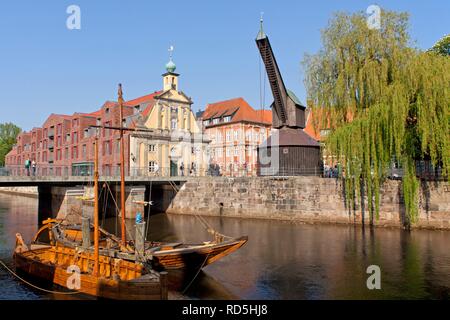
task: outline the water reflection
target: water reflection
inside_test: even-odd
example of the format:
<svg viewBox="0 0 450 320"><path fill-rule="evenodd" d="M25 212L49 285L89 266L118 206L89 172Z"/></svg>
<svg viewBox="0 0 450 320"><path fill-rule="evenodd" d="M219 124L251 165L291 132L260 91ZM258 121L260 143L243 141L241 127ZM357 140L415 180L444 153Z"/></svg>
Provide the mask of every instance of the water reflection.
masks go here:
<svg viewBox="0 0 450 320"><path fill-rule="evenodd" d="M275 221L251 220L220 218L207 218L208 223L222 233L232 236L249 235L249 243L233 254L205 268L190 286L185 295L181 294L193 279L176 273L170 273L170 282L175 290L171 298L182 299L402 299L448 299L450 290L450 252L447 247L450 242L450 232L417 230L409 233L396 229L362 229L354 226L306 225ZM37 228L36 200L26 199L0 195L0 257L10 261L15 232L21 232L26 240L30 240ZM155 241L182 242L201 242L209 240L210 236L195 217L159 214L151 217L148 238ZM51 299L55 297L42 296L17 282L0 270L1 291L0 298L41 299ZM366 286L366 268L372 264L381 266L382 276L382 290L368 290ZM110 219L104 223L109 230L116 230L116 219ZM131 234L133 222L129 221L127 227Z"/></svg>

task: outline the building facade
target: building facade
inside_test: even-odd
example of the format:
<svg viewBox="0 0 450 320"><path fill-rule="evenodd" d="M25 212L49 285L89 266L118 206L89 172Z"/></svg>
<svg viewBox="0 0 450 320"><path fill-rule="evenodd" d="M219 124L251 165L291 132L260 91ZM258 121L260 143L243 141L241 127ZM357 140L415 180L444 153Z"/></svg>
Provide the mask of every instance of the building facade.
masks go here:
<svg viewBox="0 0 450 320"><path fill-rule="evenodd" d="M233 99L209 104L200 116L205 134L211 142L209 151L210 155L211 164L220 168L220 174L227 176L251 176L256 175L257 153L257 147L270 136L271 132L272 112L267 110L254 110L242 97Z"/></svg>
<svg viewBox="0 0 450 320"><path fill-rule="evenodd" d="M96 128L92 126L111 127L119 127L122 121L123 127L130 130L124 132L126 175L178 175L190 173L200 175L206 173L207 161L206 155L208 142L204 140L191 109L192 101L183 93L178 91L178 74L174 73L175 66L172 60L166 65L167 71L163 76L163 89L125 102L123 106L123 116L121 120L119 104L114 101L106 101L98 111L91 113L76 113L72 115L64 115L52 114L41 128L35 128L29 132L23 132L18 136L17 143L6 157L6 166L12 174L48 175L69 176L92 175L94 164L94 144L97 138L99 142L99 159L100 175L117 176L120 172L120 131L106 128ZM35 161L36 169L26 170L25 165L26 160ZM147 130L142 132L137 130Z"/></svg>
<svg viewBox="0 0 450 320"><path fill-rule="evenodd" d="M191 107L193 103L190 97L179 90L179 74L175 73L176 66L171 59L166 66L167 72L163 75L163 90L152 96L127 102L127 104L136 108L142 107L146 110L133 119L136 129L144 131L131 133L130 140L130 169L132 174L137 175L145 174L167 176L205 176L208 165L208 141L203 134L201 129L198 125ZM148 128L152 132L145 132Z"/></svg>

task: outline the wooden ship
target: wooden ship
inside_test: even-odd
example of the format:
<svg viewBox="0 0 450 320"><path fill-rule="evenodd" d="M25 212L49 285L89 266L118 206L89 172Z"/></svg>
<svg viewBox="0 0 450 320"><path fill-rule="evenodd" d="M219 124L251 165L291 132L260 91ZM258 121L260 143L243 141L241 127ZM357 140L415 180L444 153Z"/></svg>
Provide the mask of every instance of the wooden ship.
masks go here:
<svg viewBox="0 0 450 320"><path fill-rule="evenodd" d="M98 227L98 208L96 207L94 216L96 220L93 226L87 217L82 217L82 225L68 225L55 220L48 221L47 229L52 230L52 241L57 244L72 248L86 247L91 234L98 234L103 239L99 243L99 250L113 256L132 263L139 261L144 263L154 270L161 272L168 270L181 270L188 273L196 272L241 248L248 240L247 236L236 238L229 237L216 232L201 216L195 215L212 236L211 240L200 243L191 244L179 243L168 243L145 241L146 221L136 222L136 239L130 240L126 238L125 221L126 216L125 193L125 173L124 148L122 144L121 161L121 237L119 238L103 229ZM97 128L121 131L121 142L123 145L123 132L130 129L121 127L92 126ZM118 99L121 115L124 101L121 85L119 83ZM95 187L96 206L98 206L98 172ZM138 131L143 129L132 129Z"/></svg>
<svg viewBox="0 0 450 320"><path fill-rule="evenodd" d="M263 29L263 21L261 17L260 26L260 30L256 39L256 43L266 70L274 100L271 106L273 113L273 122L272 126L275 130L272 134L258 149L258 175L275 176L306 175L318 175L321 171L320 161L321 157L320 152L320 144L303 131L306 119L305 114L306 108L299 100L292 91L288 90L284 83L269 40ZM276 165L268 161L262 161L261 153L277 161ZM272 157L273 152L277 152L277 157Z"/></svg>
<svg viewBox="0 0 450 320"><path fill-rule="evenodd" d="M129 300L144 300L167 299L167 275L154 272L143 257L143 236L136 242L134 255L125 254L111 245L111 237L101 236L99 224L98 175L98 140L95 144L94 202L94 232L85 218L81 234L82 242L79 246L76 241L79 236L79 232L70 229L60 228L60 223L54 220L46 221L43 226L38 232L30 246L25 244L20 234L16 234L16 245L13 257L16 271L31 277L46 281L77 292L97 297L112 299ZM92 235L94 239L94 245L91 244Z"/></svg>

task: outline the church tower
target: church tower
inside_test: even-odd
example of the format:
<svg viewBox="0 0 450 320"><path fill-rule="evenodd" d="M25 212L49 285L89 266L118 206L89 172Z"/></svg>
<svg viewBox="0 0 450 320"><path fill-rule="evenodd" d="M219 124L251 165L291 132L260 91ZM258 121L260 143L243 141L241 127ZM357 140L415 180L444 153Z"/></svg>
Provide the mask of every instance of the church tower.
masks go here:
<svg viewBox="0 0 450 320"><path fill-rule="evenodd" d="M162 75L163 77L163 90L165 91L170 90L174 90L178 91L178 80L179 74L175 73L176 67L175 63L173 62L172 55L174 49L172 45L169 50L169 54L170 58L169 62L166 65L166 70L167 72Z"/></svg>

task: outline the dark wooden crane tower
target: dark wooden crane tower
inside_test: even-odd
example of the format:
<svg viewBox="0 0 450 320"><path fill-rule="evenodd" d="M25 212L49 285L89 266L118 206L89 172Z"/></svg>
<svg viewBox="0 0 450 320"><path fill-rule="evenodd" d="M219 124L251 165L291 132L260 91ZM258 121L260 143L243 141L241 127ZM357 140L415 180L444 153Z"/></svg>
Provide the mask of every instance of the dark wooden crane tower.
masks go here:
<svg viewBox="0 0 450 320"><path fill-rule="evenodd" d="M274 100L271 106L273 117L273 121L272 125L275 131L258 149L258 175L280 176L303 175L317 175L321 173L320 156L320 144L303 131L305 127L305 112L306 108L299 100L292 91L288 90L285 86L268 38L263 29L263 19L256 40L257 45L264 63ZM273 161L266 161L270 158Z"/></svg>

